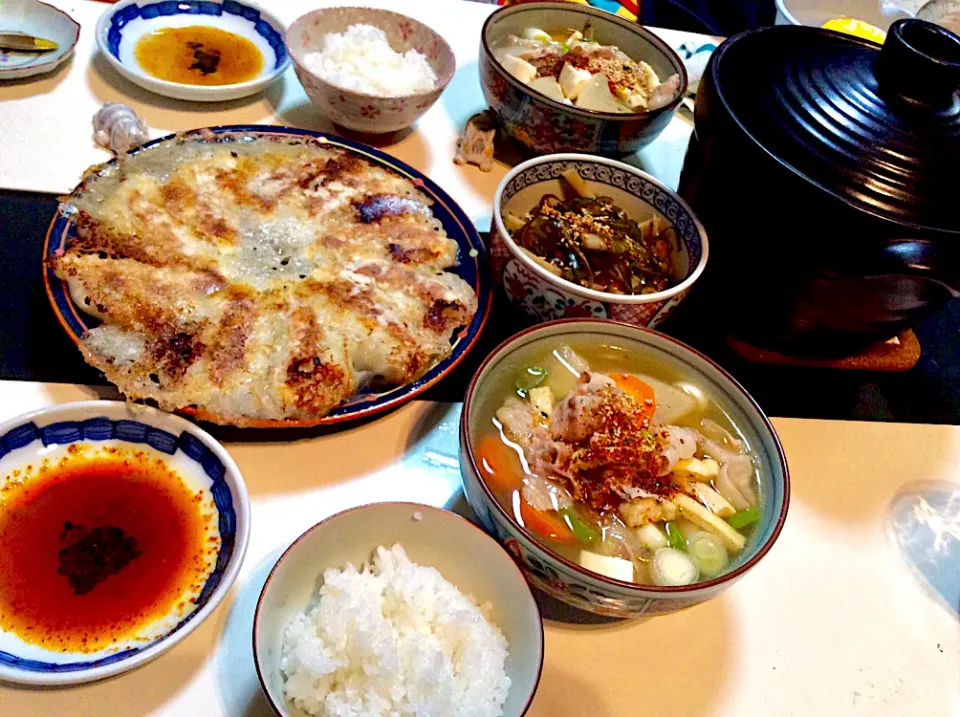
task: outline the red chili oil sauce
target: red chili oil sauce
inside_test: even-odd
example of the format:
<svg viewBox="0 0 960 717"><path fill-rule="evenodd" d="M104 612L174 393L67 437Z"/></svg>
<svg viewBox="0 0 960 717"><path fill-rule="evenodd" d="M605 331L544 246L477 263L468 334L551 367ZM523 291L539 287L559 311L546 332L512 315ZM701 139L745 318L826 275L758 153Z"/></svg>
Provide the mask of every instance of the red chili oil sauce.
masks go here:
<svg viewBox="0 0 960 717"><path fill-rule="evenodd" d="M211 499L190 488L163 460L138 452L106 448L91 453L73 445L61 459L17 470L0 483L0 602L0 628L48 649L67 652L94 652L136 635L144 626L169 614L175 607L184 608L184 594L198 596L219 550L219 536L209 528L216 510Z"/></svg>

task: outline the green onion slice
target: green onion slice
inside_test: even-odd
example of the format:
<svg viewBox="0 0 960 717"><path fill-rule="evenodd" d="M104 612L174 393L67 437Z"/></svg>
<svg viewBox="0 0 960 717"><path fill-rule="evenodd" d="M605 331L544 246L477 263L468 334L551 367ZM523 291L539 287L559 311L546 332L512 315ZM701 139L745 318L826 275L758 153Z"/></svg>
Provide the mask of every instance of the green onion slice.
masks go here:
<svg viewBox="0 0 960 717"><path fill-rule="evenodd" d="M546 379L548 375L548 370L543 367L534 365L526 368L515 381L515 388L520 397L525 398L530 389L540 386Z"/></svg>
<svg viewBox="0 0 960 717"><path fill-rule="evenodd" d="M740 530L760 520L760 513L754 508L749 508L732 515L727 520L728 524L735 529Z"/></svg>

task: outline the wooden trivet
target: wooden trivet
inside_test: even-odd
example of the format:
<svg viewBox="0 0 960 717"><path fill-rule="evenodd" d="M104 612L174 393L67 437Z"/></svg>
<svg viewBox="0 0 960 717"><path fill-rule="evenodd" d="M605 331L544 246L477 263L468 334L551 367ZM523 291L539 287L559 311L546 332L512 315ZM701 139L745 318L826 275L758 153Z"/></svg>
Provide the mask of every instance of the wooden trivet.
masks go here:
<svg viewBox="0 0 960 717"><path fill-rule="evenodd" d="M829 359L817 359L799 358L760 348L731 337L726 338L727 343L733 351L745 359L757 363L851 370L887 372L900 372L912 369L917 363L921 355L920 343L913 331L908 329L889 341L874 344L859 353L849 357Z"/></svg>

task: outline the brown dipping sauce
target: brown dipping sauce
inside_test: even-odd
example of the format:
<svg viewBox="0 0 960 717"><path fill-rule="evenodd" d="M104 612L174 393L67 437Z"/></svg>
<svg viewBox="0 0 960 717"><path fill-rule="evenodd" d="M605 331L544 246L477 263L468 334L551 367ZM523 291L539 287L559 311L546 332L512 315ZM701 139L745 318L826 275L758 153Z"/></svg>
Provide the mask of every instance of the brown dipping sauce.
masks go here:
<svg viewBox="0 0 960 717"><path fill-rule="evenodd" d="M159 79L182 84L213 86L241 83L256 78L261 72L263 65L263 55L254 43L236 34L208 26L192 26L181 28L163 28L146 35L139 40L134 50L135 58L145 71Z"/></svg>
<svg viewBox="0 0 960 717"><path fill-rule="evenodd" d="M121 640L135 637L143 627L177 609L189 613L183 595L196 598L209 576L219 548L213 500L188 488L180 477L161 460L144 453L106 447L92 452L75 445L59 460L15 472L0 482L0 497L0 628L48 649L67 652L95 652Z"/></svg>

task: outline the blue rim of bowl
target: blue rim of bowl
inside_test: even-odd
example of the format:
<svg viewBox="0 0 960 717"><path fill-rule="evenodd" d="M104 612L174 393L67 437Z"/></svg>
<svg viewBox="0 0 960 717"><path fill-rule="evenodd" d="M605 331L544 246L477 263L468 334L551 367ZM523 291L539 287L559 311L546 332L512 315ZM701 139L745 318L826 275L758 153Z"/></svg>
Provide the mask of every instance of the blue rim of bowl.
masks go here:
<svg viewBox="0 0 960 717"><path fill-rule="evenodd" d="M232 424L242 427L273 428L303 428L351 421L383 412L407 402L428 389L452 371L476 344L489 315L493 294L488 271L487 249L469 218L454 200L427 176L389 155L366 145L321 132L294 128L256 125L229 125L194 130L153 140L131 151L130 156L164 142L180 139L204 138L209 131L216 135L244 134L257 137L293 137L319 140L327 146L349 150L410 180L434 201L433 214L442 224L448 236L458 244L460 263L452 272L466 281L477 294L477 311L469 325L455 333L451 355L437 364L416 381L381 392L363 392L321 418L302 420L249 420ZM83 352L82 334L97 324L96 320L84 316L73 303L66 282L55 276L48 260L56 255L73 235L73 217L62 200L49 227L43 249L43 275L47 296L61 325L79 349ZM93 176L101 174L118 161L114 158L97 169ZM181 412L204 419L202 412L184 408ZM214 138L213 142L235 141L232 137ZM81 190L89 176L74 191Z"/></svg>
<svg viewBox="0 0 960 717"><path fill-rule="evenodd" d="M117 8L109 17L109 25L106 36L106 48L116 60L120 62L119 51L123 28L131 21L141 18L146 20L177 15L196 15L220 17L225 14L238 16L250 21L259 35L263 37L273 50L275 56L274 71L281 69L290 60L283 38L283 33L261 17L260 9L240 3L235 0L223 0L223 2L213 2L209 0L161 0L157 2L141 4L137 1Z"/></svg>
<svg viewBox="0 0 960 717"><path fill-rule="evenodd" d="M688 291L702 274L709 258L709 242L704 228L689 205L676 193L655 177L635 167L614 159L578 153L557 153L531 158L514 167L502 179L495 192L493 206L493 223L491 230L499 234L513 257L548 284L554 284L565 292L595 301L617 304L640 305L671 299ZM605 166L636 178L638 184L637 191L628 187L629 181L625 179L622 184L616 183L611 176L606 178L597 173L585 179L606 184L632 194L662 215L678 230L684 242L700 245L700 257L696 264L688 267L687 275L676 285L662 291L648 294L614 294L586 288L550 273L517 246L503 223L503 205L516 195L502 199L514 182L524 181L524 174L530 174L535 181L530 181L516 191L543 181L559 179L562 169L550 170L548 176L537 176L536 167L558 162L564 169L580 164ZM668 213L671 206L676 214L687 217L682 230ZM654 195L652 200L636 192L645 190ZM657 200L669 203L666 210L657 204ZM684 245L691 258L694 254Z"/></svg>
<svg viewBox="0 0 960 717"><path fill-rule="evenodd" d="M194 610L163 635L141 647L128 649L96 660L56 663L18 657L8 652L0 651L0 665L26 672L50 674L72 673L104 667L125 661L166 641L199 615L221 582L237 547L237 522L233 494L225 479L227 469L219 457L195 435L185 430L178 435L143 422L127 419L112 419L105 416L98 416L79 421L61 421L38 427L33 420L46 411L37 411L23 417L26 421L0 435L0 458L40 440L44 446L67 445L81 441L99 441L114 440L132 444L144 444L171 457L179 450L188 458L199 465L212 482L211 490L217 510L221 544L215 566L196 601Z"/></svg>
<svg viewBox="0 0 960 717"><path fill-rule="evenodd" d="M689 81L685 65L677 53L660 38L642 26L605 10L577 3L559 3L554 2L532 2L503 6L488 16L481 29L481 47L485 56L507 82L550 107L585 117L620 122L635 121L674 111L685 97ZM557 101L521 82L503 68L495 58L488 42L488 27L503 15L514 14L538 10L562 10L590 16L604 22L618 25L640 36L668 58L681 78L680 90L674 100L662 107L638 113L611 113L585 109Z"/></svg>
<svg viewBox="0 0 960 717"><path fill-rule="evenodd" d="M769 419L754 399L734 377L714 361L696 349L668 335L650 329L612 320L591 318L573 318L549 321L524 329L498 345L479 366L466 391L460 422L461 440L465 443L471 469L477 477L488 502L538 550L573 572L603 583L631 591L672 595L696 592L720 586L734 580L755 566L769 551L780 535L787 516L790 500L790 479L787 461L778 434ZM740 393L759 417L764 428L773 440L783 478L783 501L769 536L750 558L734 569L715 578L683 586L670 587L630 583L589 571L567 559L545 545L505 510L484 481L475 455L469 421L474 396L478 381L484 370L508 348L530 333L570 324L578 324L617 327L627 332L654 335L699 358L730 382L734 390ZM642 342L642 337L633 338Z"/></svg>
<svg viewBox="0 0 960 717"><path fill-rule="evenodd" d="M81 26L71 15L57 7L40 0L35 0L37 4L42 5L63 16L72 23L75 29L73 38L65 52L47 61L30 65L21 65L14 67L0 67L0 79L3 79L4 74L27 71L37 71L31 74L42 74L54 70L72 56L78 42Z"/></svg>
<svg viewBox="0 0 960 717"><path fill-rule="evenodd" d="M377 503L371 503L346 509L327 517L309 528L300 535L285 549L269 572L259 595L253 621L252 640L255 667L262 690L271 708L278 717L284 717L286 713L275 704L266 684L257 649L257 636L259 627L261 606L270 583L280 565L293 548L309 534L326 523L340 516L379 505L393 505L406 506L414 510L425 510L442 512L459 519L467 526L481 533L484 538L494 542L498 549L505 553L508 562L517 572L519 578L529 592L539 628L540 646L540 659L535 680L522 710L517 717L523 717L529 710L541 680L546 646L542 615L530 584L517 564L510 554L503 550L502 546L480 527L471 521L455 512L433 506L406 501L384 501Z"/></svg>

